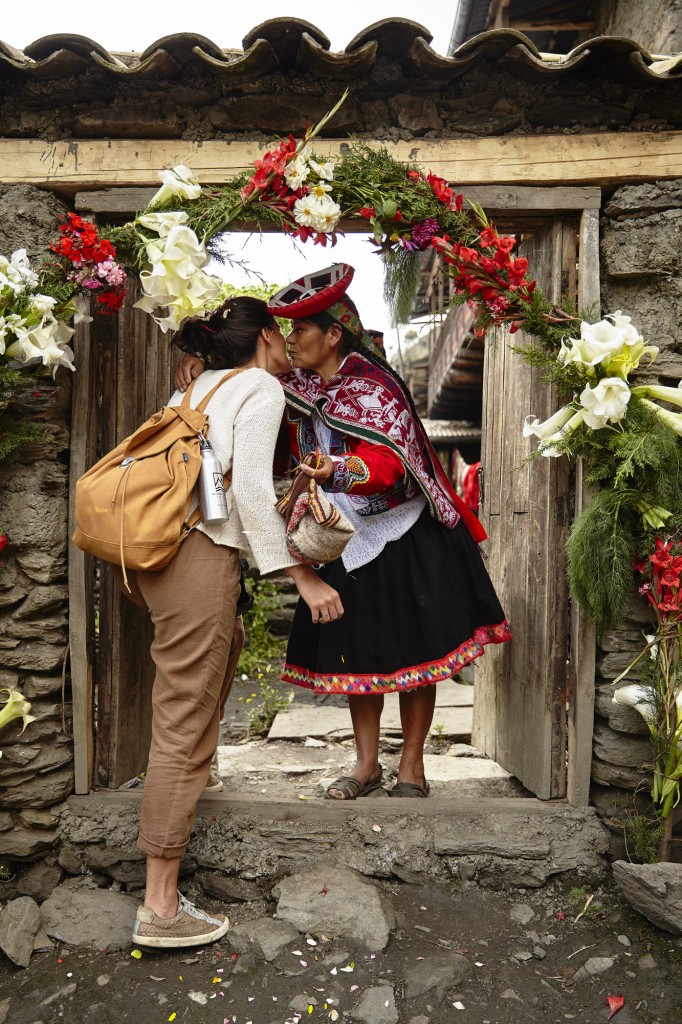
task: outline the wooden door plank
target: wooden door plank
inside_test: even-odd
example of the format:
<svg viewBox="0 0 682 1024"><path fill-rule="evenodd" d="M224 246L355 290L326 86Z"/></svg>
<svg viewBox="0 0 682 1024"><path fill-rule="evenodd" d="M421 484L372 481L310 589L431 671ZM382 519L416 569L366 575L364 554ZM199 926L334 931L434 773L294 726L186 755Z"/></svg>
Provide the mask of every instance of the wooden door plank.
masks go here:
<svg viewBox="0 0 682 1024"><path fill-rule="evenodd" d="M594 625L581 611L576 602L571 601L571 651L569 681L568 758L567 797L572 804L585 807L589 802L589 796L594 718L596 631ZM600 299L599 216L597 211L584 211L581 218L579 234L579 286L578 307L583 309L593 306L598 316ZM582 464L578 464L575 476L575 505L574 513L577 517L591 498L584 482Z"/></svg>
<svg viewBox="0 0 682 1024"><path fill-rule="evenodd" d="M444 140L415 140L408 142L368 143L374 146L385 146L392 155L456 183L460 187L501 183L522 186L604 185L679 177L682 160L682 131L650 132L591 132L579 135L556 134ZM0 179L8 184L23 183L71 191L102 188L113 185L158 187L158 171L182 162L191 166L202 183L224 183L253 164L271 142L215 140L197 142L186 140L70 140L51 143L40 139L1 139L0 144ZM338 160L348 143L346 139L316 139L315 150L322 157Z"/></svg>
<svg viewBox="0 0 682 1024"><path fill-rule="evenodd" d="M92 786L94 750L94 722L93 667L95 648L94 585L94 559L78 549L70 540L68 568L69 592L69 640L72 701L75 774L74 790L76 794L88 793ZM94 340L89 324L81 323L77 328L73 343L77 368L72 385L72 405L69 477L69 538L75 529L75 488L77 480L95 461L97 405L97 360L93 352Z"/></svg>

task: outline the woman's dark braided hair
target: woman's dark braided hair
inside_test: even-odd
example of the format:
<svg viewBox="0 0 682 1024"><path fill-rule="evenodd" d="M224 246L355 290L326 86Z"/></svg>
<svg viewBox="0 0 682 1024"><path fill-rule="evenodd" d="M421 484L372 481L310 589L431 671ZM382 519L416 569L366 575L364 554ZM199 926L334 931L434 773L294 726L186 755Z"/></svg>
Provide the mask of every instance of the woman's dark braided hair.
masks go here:
<svg viewBox="0 0 682 1024"><path fill-rule="evenodd" d="M247 363L255 354L260 333L264 329L275 329L276 319L269 313L265 302L252 296L235 296L229 298L206 318L198 318L187 321L174 336L173 343L183 352L197 356L205 363L207 369L230 369Z"/></svg>
<svg viewBox="0 0 682 1024"><path fill-rule="evenodd" d="M305 317L309 321L314 323L324 331L334 325L342 329L342 349L345 356L352 351L361 355L393 377L401 388L408 402L412 415L421 423L421 419L416 408L413 397L408 387L398 373L378 351L372 351L365 345L348 329L327 313L323 312ZM358 316L358 309L346 293L344 300Z"/></svg>

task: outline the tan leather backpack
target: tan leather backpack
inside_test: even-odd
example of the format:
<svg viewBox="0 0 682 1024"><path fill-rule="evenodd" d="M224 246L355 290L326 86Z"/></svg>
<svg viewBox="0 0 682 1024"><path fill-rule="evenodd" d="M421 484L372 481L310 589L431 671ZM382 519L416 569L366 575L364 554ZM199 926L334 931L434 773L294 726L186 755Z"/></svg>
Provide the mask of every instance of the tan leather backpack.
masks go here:
<svg viewBox="0 0 682 1024"><path fill-rule="evenodd" d="M75 513L76 527L72 540L83 551L122 567L125 586L129 589L126 568L138 570L159 570L166 566L176 554L182 542L201 519L199 508L188 518L192 495L201 467L199 436L207 434L208 418L204 410L218 388L241 370L237 369L225 375L194 409L189 406L194 384L190 385L180 405L162 408L84 474L76 483Z"/></svg>

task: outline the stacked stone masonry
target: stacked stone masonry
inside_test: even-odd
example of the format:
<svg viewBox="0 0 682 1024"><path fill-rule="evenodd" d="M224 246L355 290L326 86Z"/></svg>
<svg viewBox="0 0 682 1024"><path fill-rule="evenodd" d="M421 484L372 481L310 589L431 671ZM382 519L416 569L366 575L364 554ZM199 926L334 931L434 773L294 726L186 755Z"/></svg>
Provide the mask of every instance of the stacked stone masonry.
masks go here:
<svg viewBox="0 0 682 1024"><path fill-rule="evenodd" d="M602 305L604 313L620 309L629 314L649 344L659 345L660 353L652 364L640 367L637 376L640 381L676 386L682 378L682 281L680 277L682 237L682 179L619 188L605 203L601 231ZM613 681L642 650L644 633L651 632L651 619L645 599L633 596L626 621L621 628L604 631L597 654L594 749L591 796L599 812L613 827L612 852L621 857L626 854L621 823L634 801L638 809L645 813L649 802L651 751L646 724L636 710L613 704ZM621 685L639 679L637 666ZM677 813L676 835L680 833L681 814Z"/></svg>
<svg viewBox="0 0 682 1024"><path fill-rule="evenodd" d="M0 735L0 855L21 860L41 857L50 852L56 840L57 815L50 810L73 791L73 759L70 702L66 667L68 627L67 546L70 374L61 370L54 381L49 375L38 377L28 416L46 433L45 441L24 445L1 464L0 531L7 534L10 542L3 552L0 573L0 687L20 690L31 703L35 720L20 736L21 720L9 724ZM7 254L22 247L36 257L53 231L64 205L49 193L22 186L0 186L0 253Z"/></svg>

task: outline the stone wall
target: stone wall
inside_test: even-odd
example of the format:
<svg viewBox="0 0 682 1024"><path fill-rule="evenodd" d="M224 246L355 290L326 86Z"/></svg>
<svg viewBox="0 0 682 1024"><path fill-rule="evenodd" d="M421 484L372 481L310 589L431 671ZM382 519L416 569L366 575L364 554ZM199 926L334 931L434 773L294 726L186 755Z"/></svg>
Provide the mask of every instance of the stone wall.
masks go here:
<svg viewBox="0 0 682 1024"><path fill-rule="evenodd" d="M49 810L62 801L73 789L73 763L68 676L63 694L62 675L67 654L67 555L68 461L71 379L68 371L59 371L55 382L48 374L37 379L29 416L47 433L45 441L24 445L0 465L0 529L9 539L0 573L0 687L17 688L26 696L37 719L20 735L21 721L15 721L0 732L0 856L31 858L48 854L56 838L56 815ZM24 246L36 257L64 207L52 194L28 187L0 186L0 252L7 255Z"/></svg>
<svg viewBox="0 0 682 1024"><path fill-rule="evenodd" d="M597 27L599 34L618 36L635 40L652 54L673 54L682 50L682 0L601 0L598 6Z"/></svg>
<svg viewBox="0 0 682 1024"><path fill-rule="evenodd" d="M632 317L648 343L656 344L661 349L654 363L640 368L638 380L676 386L682 375L682 179L620 188L606 201L602 223L602 311L622 310ZM602 817L614 823L614 851L623 854L622 828L618 824L632 804L633 791L640 788L636 803L642 811L649 803L650 777L645 767L651 763L651 748L645 723L636 710L612 704L614 688L611 683L642 649L644 632L650 632L651 621L645 600L633 597L624 626L604 632L597 654L597 672L592 797ZM624 683L638 680L636 668Z"/></svg>

